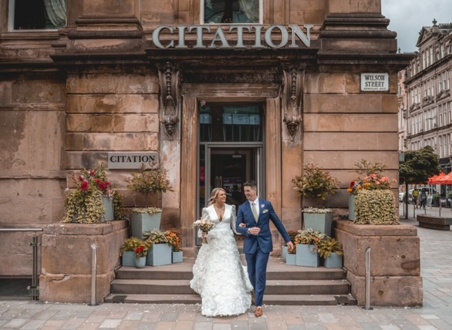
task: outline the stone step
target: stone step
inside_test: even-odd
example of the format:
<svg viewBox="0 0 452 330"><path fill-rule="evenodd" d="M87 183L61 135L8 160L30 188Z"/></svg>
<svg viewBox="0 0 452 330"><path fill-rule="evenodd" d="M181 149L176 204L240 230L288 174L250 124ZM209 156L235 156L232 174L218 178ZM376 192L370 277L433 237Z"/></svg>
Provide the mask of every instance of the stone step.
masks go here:
<svg viewBox="0 0 452 330"><path fill-rule="evenodd" d="M356 300L350 295L350 285L346 278L346 271L342 269L333 269L322 267L302 267L288 265L279 258L270 258L267 273L267 285L264 302L268 305L323 305L356 304ZM119 303L136 303L169 304L175 303L190 304L202 303L200 297L190 288L189 283L193 276L192 271L194 259L184 259L183 263L154 267L147 266L141 269L133 267L120 267L116 272L116 277L111 286L110 294L104 302Z"/></svg>
<svg viewBox="0 0 452 330"><path fill-rule="evenodd" d="M290 305L294 306L303 305L316 305L320 306L329 305L356 305L356 300L350 295L277 295L265 294L265 305ZM200 296L196 294L183 295L179 294L115 294L113 293L105 298L105 303L156 304L172 304L176 303L181 304L200 304L201 300Z"/></svg>
<svg viewBox="0 0 452 330"><path fill-rule="evenodd" d="M266 294L341 294L349 294L349 282L344 280L267 280ZM134 294L190 294L194 293L189 285L189 280L161 280L125 279L115 279L111 286L111 293Z"/></svg>
<svg viewBox="0 0 452 330"><path fill-rule="evenodd" d="M294 280L298 279L309 280L326 280L341 279L345 278L346 271L340 268L310 267L291 266L278 259L271 259L268 266L267 275L267 280ZM192 271L194 259L185 259L183 263L154 267L147 266L147 267L140 269L133 267L121 267L116 271L116 279L185 279L190 280L193 276Z"/></svg>

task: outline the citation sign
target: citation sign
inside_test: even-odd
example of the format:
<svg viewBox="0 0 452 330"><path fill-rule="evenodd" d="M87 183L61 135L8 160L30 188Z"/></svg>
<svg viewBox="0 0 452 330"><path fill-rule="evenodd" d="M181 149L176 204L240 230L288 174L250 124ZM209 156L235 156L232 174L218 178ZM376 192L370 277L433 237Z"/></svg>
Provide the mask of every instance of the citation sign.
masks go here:
<svg viewBox="0 0 452 330"><path fill-rule="evenodd" d="M389 74L387 73L361 73L361 91L389 91Z"/></svg>

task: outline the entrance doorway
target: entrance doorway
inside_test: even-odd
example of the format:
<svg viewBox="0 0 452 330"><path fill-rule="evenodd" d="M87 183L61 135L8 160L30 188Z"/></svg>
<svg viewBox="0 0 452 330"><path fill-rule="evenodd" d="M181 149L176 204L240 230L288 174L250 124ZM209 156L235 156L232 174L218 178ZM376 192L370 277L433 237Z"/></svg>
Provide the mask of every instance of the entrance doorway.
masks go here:
<svg viewBox="0 0 452 330"><path fill-rule="evenodd" d="M243 191L243 182L250 180L257 180L260 195L264 196L264 170L263 157L264 149L262 136L263 108L262 104L221 104L210 103L200 105L199 121L200 125L199 166L198 206L197 211L200 217L203 207L207 206L212 188L221 187L227 191L227 203L238 206L246 200Z"/></svg>

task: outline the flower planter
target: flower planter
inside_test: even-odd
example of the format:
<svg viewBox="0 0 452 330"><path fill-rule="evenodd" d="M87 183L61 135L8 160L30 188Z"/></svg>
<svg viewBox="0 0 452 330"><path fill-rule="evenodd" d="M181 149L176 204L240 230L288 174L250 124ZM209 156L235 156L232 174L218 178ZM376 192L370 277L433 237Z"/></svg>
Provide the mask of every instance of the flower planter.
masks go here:
<svg viewBox="0 0 452 330"><path fill-rule="evenodd" d="M183 251L173 251L172 254L172 263L182 263L183 261Z"/></svg>
<svg viewBox="0 0 452 330"><path fill-rule="evenodd" d="M141 257L137 258L135 256L135 267L138 268L144 268L146 265L146 256Z"/></svg>
<svg viewBox="0 0 452 330"><path fill-rule="evenodd" d="M320 266L320 258L316 250L315 249L315 245L305 244L297 244L296 251L296 260L295 262L297 266L318 267Z"/></svg>
<svg viewBox="0 0 452 330"><path fill-rule="evenodd" d="M288 247L287 245L283 245L282 248L282 258L285 262L286 261L286 257L288 253Z"/></svg>
<svg viewBox="0 0 452 330"><path fill-rule="evenodd" d="M146 214L136 213L132 213L130 226L131 230L131 236L143 239L143 233L147 231L151 231L156 229L160 231L161 219L161 213Z"/></svg>
<svg viewBox="0 0 452 330"><path fill-rule="evenodd" d="M102 222L114 220L114 213L113 198L111 198L103 196L102 199L103 199L104 211L104 217L102 220Z"/></svg>
<svg viewBox="0 0 452 330"><path fill-rule="evenodd" d="M351 195L350 194L348 203L349 213L349 220L354 221L356 219L355 202L355 195Z"/></svg>
<svg viewBox="0 0 452 330"><path fill-rule="evenodd" d="M122 266L130 267L134 267L135 265L135 259L136 259L134 251L124 251L122 257Z"/></svg>
<svg viewBox="0 0 452 330"><path fill-rule="evenodd" d="M314 230L314 231L318 231L329 236L331 236L332 221L332 213L304 213L304 228L310 228Z"/></svg>
<svg viewBox="0 0 452 330"><path fill-rule="evenodd" d="M153 244L149 251L147 256L147 260L146 264L150 266L153 266L168 265L172 263L172 247L165 243L163 244Z"/></svg>
<svg viewBox="0 0 452 330"><path fill-rule="evenodd" d="M324 259L324 266L327 268L342 268L343 263L343 259L342 256L337 254L338 253L333 252L329 258Z"/></svg>
<svg viewBox="0 0 452 330"><path fill-rule="evenodd" d="M296 265L296 254L287 253L286 256L286 264L289 265Z"/></svg>

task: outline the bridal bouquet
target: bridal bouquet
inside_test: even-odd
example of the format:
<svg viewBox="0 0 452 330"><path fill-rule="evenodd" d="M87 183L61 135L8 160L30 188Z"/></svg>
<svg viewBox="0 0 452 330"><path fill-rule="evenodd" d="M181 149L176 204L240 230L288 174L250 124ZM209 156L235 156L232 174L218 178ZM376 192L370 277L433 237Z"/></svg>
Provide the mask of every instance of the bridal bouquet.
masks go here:
<svg viewBox="0 0 452 330"><path fill-rule="evenodd" d="M214 227L214 223L212 222L208 219L203 218L198 220L197 219L194 223L194 226L199 228L202 232L207 233ZM203 243L207 244L207 238L203 237Z"/></svg>

